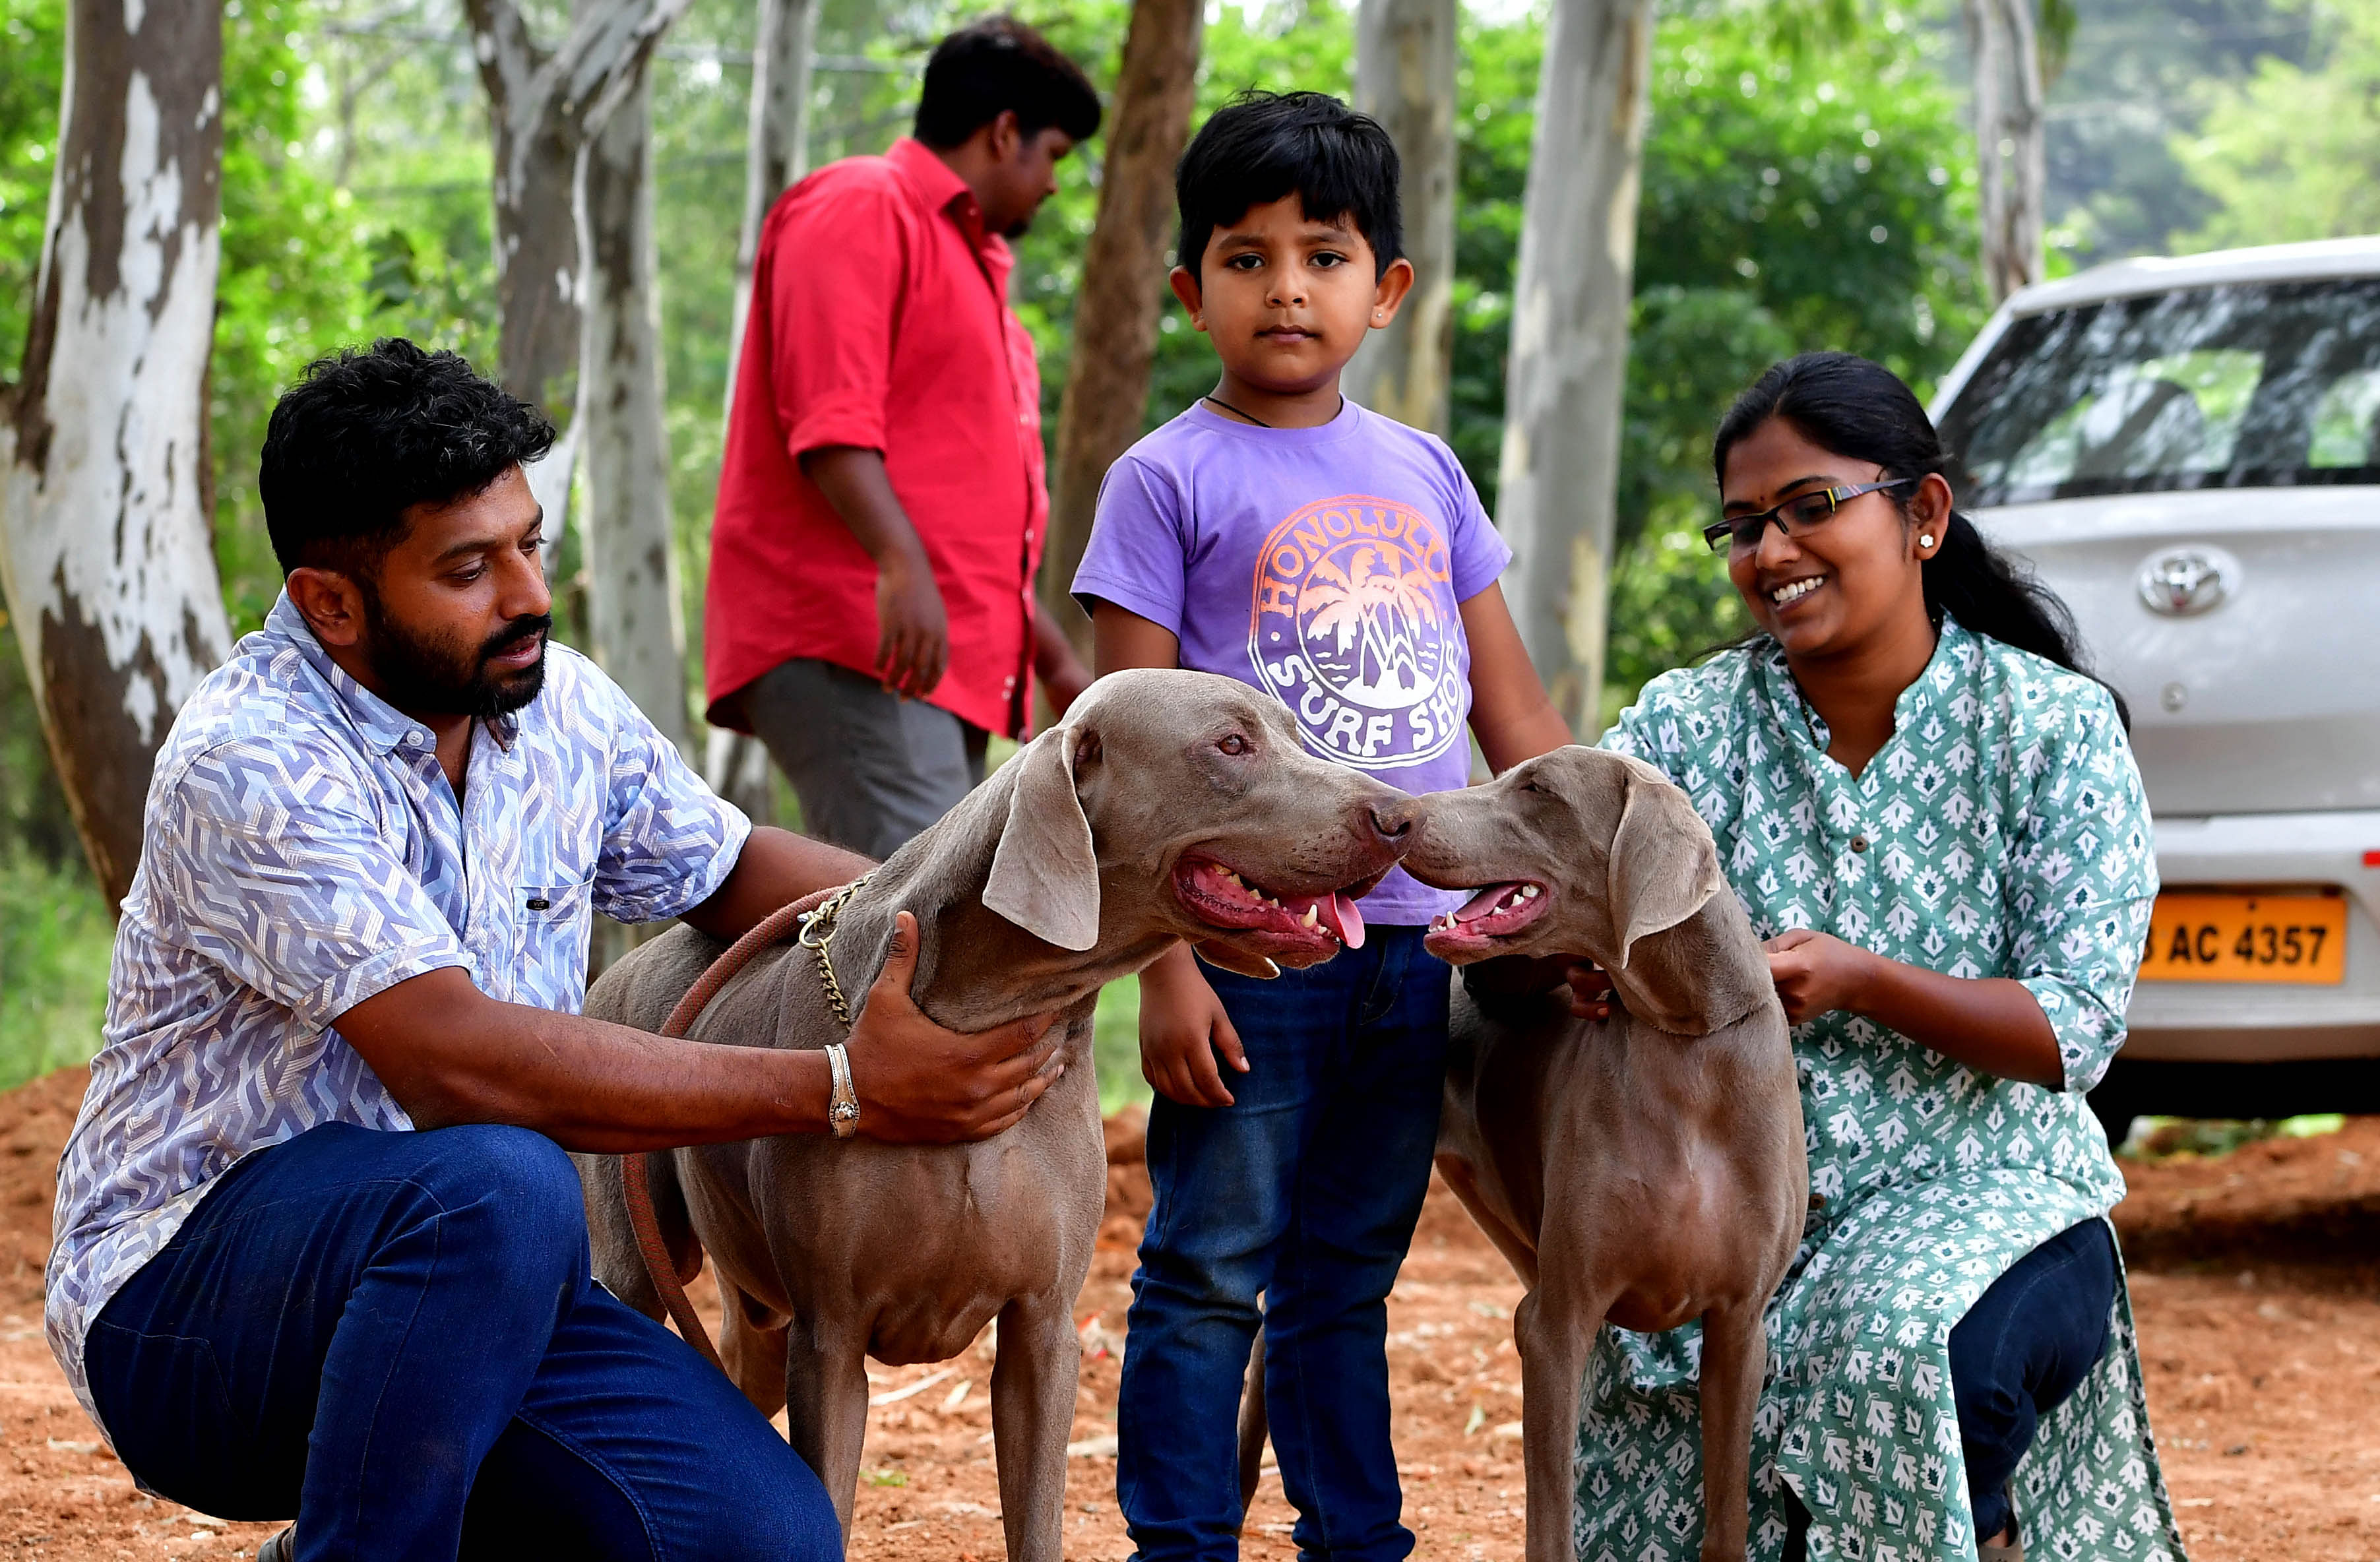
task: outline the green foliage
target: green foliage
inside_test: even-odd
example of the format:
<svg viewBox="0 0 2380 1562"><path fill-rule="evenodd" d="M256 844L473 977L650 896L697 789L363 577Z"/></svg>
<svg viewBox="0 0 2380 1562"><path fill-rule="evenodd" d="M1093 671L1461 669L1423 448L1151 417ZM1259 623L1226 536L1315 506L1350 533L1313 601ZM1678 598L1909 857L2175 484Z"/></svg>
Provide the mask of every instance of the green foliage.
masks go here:
<svg viewBox="0 0 2380 1562"><path fill-rule="evenodd" d="M2175 149L2197 138L2204 115L2224 86L2251 78L2265 57L2304 64L2308 39L2304 6L2296 0L2076 0L2071 44L2048 97L2047 198L2051 275L2130 255L2180 250L2216 211L2217 202L2188 177Z"/></svg>
<svg viewBox="0 0 2380 1562"><path fill-rule="evenodd" d="M2313 24L2315 46L2308 65L2266 57L2251 78L2217 88L2197 134L2177 137L2172 149L2196 185L2220 205L2197 233L2177 238L2180 246L2192 249L2315 239L2380 232L2380 11L2370 5L2300 0Z"/></svg>
<svg viewBox="0 0 2380 1562"><path fill-rule="evenodd" d="M59 109L64 42L63 0L0 0L0 51L5 49L10 67L0 74L0 379L13 380L28 329L45 221Z"/></svg>
<svg viewBox="0 0 2380 1562"><path fill-rule="evenodd" d="M26 852L0 848L0 1090L57 1068L87 1059L98 1047L113 934L106 908L78 857L61 868Z"/></svg>
<svg viewBox="0 0 2380 1562"><path fill-rule="evenodd" d="M2274 1138L2309 1138L2341 1132L2346 1122L2341 1114L2315 1114L2281 1120L2198 1120L2155 1117L2137 1118L2130 1139L2118 1149L2129 1158L2143 1160L2219 1158L2246 1144Z"/></svg>
<svg viewBox="0 0 2380 1562"><path fill-rule="evenodd" d="M1972 231L1972 152L1940 75L1937 42L1892 11L1869 29L1806 28L1780 36L1777 12L1706 5L1670 14L1657 31L1638 233L1607 672L1608 706L1615 711L1645 680L1745 628L1741 603L1697 535L1713 493L1707 441L1724 406L1771 361L1808 348L1843 346L1885 362L1925 389L1983 319L1966 254ZM1492 510L1501 435L1506 348L1543 32L1534 18L1493 25L1471 17L1463 30L1452 445Z"/></svg>
<svg viewBox="0 0 2380 1562"><path fill-rule="evenodd" d="M1142 1072L1138 1041L1140 991L1138 980L1112 982L1099 991L1095 1016L1094 1054L1102 1115L1111 1114L1128 1105L1148 1105L1153 1094Z"/></svg>

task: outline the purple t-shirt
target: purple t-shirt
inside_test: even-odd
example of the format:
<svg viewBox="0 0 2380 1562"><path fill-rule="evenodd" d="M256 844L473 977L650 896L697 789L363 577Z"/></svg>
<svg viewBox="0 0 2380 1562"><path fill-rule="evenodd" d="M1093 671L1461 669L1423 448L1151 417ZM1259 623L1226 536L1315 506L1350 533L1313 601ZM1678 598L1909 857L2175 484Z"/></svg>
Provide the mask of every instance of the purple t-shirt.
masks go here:
<svg viewBox="0 0 2380 1562"><path fill-rule="evenodd" d="M1468 478L1443 442L1348 402L1331 423L1309 429L1256 429L1198 404L1137 442L1105 476L1091 539L1072 587L1078 599L1108 600L1175 633L1183 667L1232 677L1272 694L1290 712L1310 750L1415 794L1463 787L1469 779L1470 656L1458 606L1495 582L1512 557L1487 517ZM1361 904L1368 922L1420 926L1461 902L1460 895L1428 889L1397 869Z"/></svg>

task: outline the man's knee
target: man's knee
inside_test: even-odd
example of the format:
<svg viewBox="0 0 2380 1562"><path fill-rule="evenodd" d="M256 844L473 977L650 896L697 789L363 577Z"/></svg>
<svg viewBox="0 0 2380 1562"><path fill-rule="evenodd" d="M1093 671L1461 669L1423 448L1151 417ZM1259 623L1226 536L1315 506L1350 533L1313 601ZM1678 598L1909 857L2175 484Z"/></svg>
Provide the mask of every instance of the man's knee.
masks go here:
<svg viewBox="0 0 2380 1562"><path fill-rule="evenodd" d="M826 1493L815 1479L781 1482L748 1503L740 1503L735 1514L693 1554L720 1562L837 1562L845 1555L839 1522Z"/></svg>
<svg viewBox="0 0 2380 1562"><path fill-rule="evenodd" d="M492 1249L525 1266L577 1263L587 1244L584 1200L577 1170L566 1153L550 1139L533 1131L503 1125L467 1125L424 1132L420 1136L426 1155L420 1177L446 1217L459 1217L458 1229L479 1234Z"/></svg>

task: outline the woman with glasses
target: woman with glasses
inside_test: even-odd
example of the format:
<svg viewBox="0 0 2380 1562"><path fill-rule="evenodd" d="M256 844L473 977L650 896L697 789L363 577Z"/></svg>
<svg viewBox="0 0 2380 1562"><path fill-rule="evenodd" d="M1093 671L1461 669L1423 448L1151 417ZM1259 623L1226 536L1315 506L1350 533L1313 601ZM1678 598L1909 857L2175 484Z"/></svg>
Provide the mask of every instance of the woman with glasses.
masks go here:
<svg viewBox="0 0 2380 1562"><path fill-rule="evenodd" d="M1766 945L1798 1056L1812 1193L1804 1242L1771 1312L1772 1371L1756 1424L1754 1556L1915 1562L2046 1558L2180 1562L2183 1555L2150 1441L2128 1301L2107 1213L2125 1187L2084 1096L2118 1047L2157 886L2148 817L2118 696L2086 673L2065 608L1955 512L1946 454L1916 397L1886 369L1846 354L1810 354L1775 367L1736 402L1715 437L1721 517L1706 533L1758 626L1745 643L1650 683L1603 744L1655 764L1691 794ZM1694 1329L1657 1336L1604 1331L1580 1435L1580 1557L1680 1556L1699 1529Z"/></svg>

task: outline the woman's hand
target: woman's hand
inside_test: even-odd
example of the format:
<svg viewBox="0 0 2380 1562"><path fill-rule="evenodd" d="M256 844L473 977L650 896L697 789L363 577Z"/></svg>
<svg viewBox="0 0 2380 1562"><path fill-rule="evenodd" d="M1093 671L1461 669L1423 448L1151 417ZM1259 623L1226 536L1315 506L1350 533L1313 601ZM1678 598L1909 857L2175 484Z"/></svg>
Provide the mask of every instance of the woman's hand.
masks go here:
<svg viewBox="0 0 2380 1562"><path fill-rule="evenodd" d="M1596 1021L1609 1019L1614 1006L1613 986L1607 973L1585 956L1560 955L1536 957L1515 955L1491 958L1462 968L1462 980L1472 999L1491 1014L1512 1008L1515 999L1534 1000L1566 985L1570 1011L1574 1018Z"/></svg>
<svg viewBox="0 0 2380 1562"><path fill-rule="evenodd" d="M1184 943L1169 951L1141 974L1140 1043L1144 1075L1153 1089L1169 1099L1186 1106L1219 1108L1232 1106L1234 1097L1223 1083L1217 1060L1219 1056L1239 1073L1251 1068L1237 1033L1215 992L1197 969L1191 947Z"/></svg>
<svg viewBox="0 0 2380 1562"><path fill-rule="evenodd" d="M1570 989L1571 1014L1575 1018L1593 1021L1609 1020L1617 1005L1614 985L1608 973L1591 960L1581 957L1565 966L1564 978Z"/></svg>
<svg viewBox="0 0 2380 1562"><path fill-rule="evenodd" d="M1807 929L1791 929L1764 943L1773 981L1790 1023L1800 1025L1831 1011L1860 1011L1864 995L1883 958L1835 937Z"/></svg>

